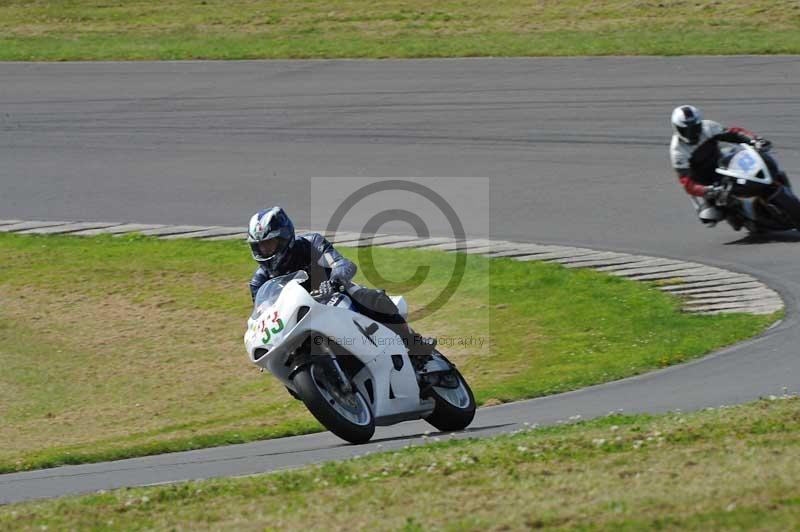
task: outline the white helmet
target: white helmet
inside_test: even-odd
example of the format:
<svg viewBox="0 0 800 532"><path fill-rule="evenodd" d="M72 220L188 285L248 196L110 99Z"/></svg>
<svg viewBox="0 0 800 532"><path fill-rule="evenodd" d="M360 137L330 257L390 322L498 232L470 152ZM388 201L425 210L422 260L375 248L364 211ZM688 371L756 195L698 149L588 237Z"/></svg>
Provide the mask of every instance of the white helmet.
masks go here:
<svg viewBox="0 0 800 532"><path fill-rule="evenodd" d="M702 131L702 116L700 112L696 107L689 105L684 105L675 108L672 113L671 120L672 125L675 132L682 141L688 144L693 145L698 142Z"/></svg>

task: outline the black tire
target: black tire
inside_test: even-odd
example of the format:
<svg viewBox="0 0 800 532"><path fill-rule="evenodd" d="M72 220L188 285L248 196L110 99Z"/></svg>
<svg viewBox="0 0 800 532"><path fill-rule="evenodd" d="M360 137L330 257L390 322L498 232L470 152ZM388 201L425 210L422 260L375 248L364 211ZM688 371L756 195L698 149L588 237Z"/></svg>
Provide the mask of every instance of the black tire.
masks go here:
<svg viewBox="0 0 800 532"><path fill-rule="evenodd" d="M468 404L462 407L456 406L446 399L438 392L436 387L432 387L430 393L436 404L435 409L425 420L440 431L456 431L465 429L472 422L476 410L476 406L473 394L469 386L458 370L453 367L453 370L461 385L468 396Z"/></svg>
<svg viewBox="0 0 800 532"><path fill-rule="evenodd" d="M295 392L291 389L287 387L286 388L287 391L294 399L303 401L302 400L297 394L296 392Z"/></svg>
<svg viewBox="0 0 800 532"><path fill-rule="evenodd" d="M788 189L783 186L769 198L769 202L779 208L788 219L795 229L800 229L800 200Z"/></svg>
<svg viewBox="0 0 800 532"><path fill-rule="evenodd" d="M365 399L357 389L353 392L365 407L368 414L368 422L364 424L358 424L349 420L339 413L323 395L319 388L325 383L318 383L311 372L317 371L312 363L298 372L294 378L294 383L298 391L298 394L308 409L320 423L337 436L353 444L360 444L368 442L374 434L375 428L374 418Z"/></svg>

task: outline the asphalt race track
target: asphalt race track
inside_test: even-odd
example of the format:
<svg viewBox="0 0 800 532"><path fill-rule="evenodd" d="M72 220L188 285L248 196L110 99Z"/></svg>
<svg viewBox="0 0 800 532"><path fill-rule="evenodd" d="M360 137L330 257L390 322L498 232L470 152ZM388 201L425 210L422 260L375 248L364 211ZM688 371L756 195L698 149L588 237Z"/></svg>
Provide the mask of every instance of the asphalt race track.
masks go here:
<svg viewBox="0 0 800 532"><path fill-rule="evenodd" d="M370 61L0 64L0 219L98 220L217 225L244 224L250 213L265 204L283 204L302 226L309 221L309 177L398 176L490 177L490 235L504 240L567 244L696 261L756 275L781 293L787 305L787 318L760 338L694 362L650 374L561 395L480 410L467 435L487 435L521 428L524 423L552 423L578 415L587 418L612 411L653 412L724 405L800 390L800 330L796 327L800 279L800 235L785 234L750 240L726 227L706 230L696 221L668 163L669 113L676 104L695 103L712 119L754 130L774 141L776 156L792 177L800 171L800 57L509 59ZM260 472L395 448L422 441L431 427L418 421L378 430L370 445L349 446L327 433L213 449L0 476L0 503L124 486Z"/></svg>

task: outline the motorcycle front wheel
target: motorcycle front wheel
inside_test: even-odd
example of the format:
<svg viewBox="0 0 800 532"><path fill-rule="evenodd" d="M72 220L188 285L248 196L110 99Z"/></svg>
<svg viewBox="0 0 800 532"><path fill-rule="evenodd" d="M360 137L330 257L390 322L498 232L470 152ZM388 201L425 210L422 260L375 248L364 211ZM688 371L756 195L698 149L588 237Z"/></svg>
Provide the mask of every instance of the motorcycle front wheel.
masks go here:
<svg viewBox="0 0 800 532"><path fill-rule="evenodd" d="M476 405L472 391L458 370L454 366L450 378L454 381L448 386L431 386L430 395L436 401L434 410L425 420L436 428L442 431L455 431L465 429L473 420L476 409Z"/></svg>
<svg viewBox="0 0 800 532"><path fill-rule="evenodd" d="M341 390L339 386L330 379L323 368L318 363L313 363L298 372L294 378L294 382L300 397L310 412L320 423L337 436L353 444L359 444L368 442L374 434L375 428L374 418L368 404L360 392L356 389L346 393Z"/></svg>

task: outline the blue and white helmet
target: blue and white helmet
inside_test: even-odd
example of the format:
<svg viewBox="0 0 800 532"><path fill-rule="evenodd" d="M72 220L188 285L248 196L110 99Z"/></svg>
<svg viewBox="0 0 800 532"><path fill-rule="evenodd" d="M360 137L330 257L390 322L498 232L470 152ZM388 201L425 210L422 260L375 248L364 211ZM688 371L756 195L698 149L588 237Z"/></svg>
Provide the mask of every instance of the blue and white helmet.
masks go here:
<svg viewBox="0 0 800 532"><path fill-rule="evenodd" d="M282 208L277 206L269 209L262 210L252 216L249 223L247 240L250 245L253 258L269 270L276 270L285 259L295 240L295 233L293 224Z"/></svg>

